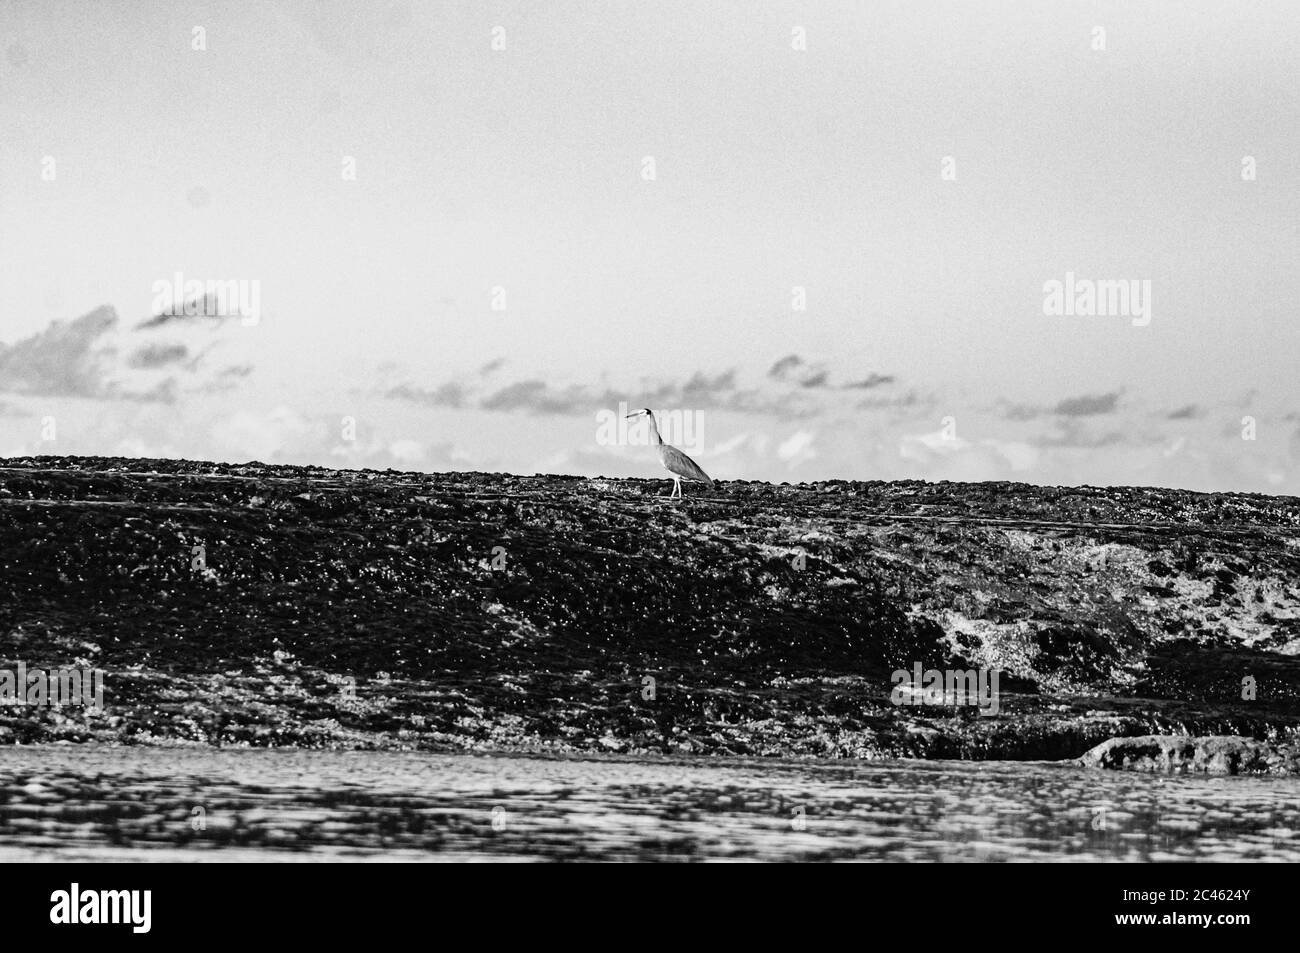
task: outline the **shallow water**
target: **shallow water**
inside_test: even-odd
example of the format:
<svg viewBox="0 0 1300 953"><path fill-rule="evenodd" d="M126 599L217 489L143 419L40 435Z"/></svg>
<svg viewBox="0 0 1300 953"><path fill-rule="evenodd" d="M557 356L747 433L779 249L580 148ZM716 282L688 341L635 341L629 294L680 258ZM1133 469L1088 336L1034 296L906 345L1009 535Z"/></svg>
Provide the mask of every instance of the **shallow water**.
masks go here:
<svg viewBox="0 0 1300 953"><path fill-rule="evenodd" d="M385 860L686 859L958 861L1043 860L1155 860L1300 861L1300 779L1165 777L1091 771L1061 764L998 762L703 760L282 750L174 749L54 746L8 747L0 751L0 860Z"/></svg>

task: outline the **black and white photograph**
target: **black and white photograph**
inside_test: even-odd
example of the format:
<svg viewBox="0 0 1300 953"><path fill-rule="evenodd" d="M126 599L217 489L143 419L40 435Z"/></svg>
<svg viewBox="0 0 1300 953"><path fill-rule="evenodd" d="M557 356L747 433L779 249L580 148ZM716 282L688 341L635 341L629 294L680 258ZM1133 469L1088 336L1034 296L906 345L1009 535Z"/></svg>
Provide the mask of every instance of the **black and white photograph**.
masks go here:
<svg viewBox="0 0 1300 953"><path fill-rule="evenodd" d="M149 932L149 897L115 889L111 871L194 870L325 869L359 881L380 862L1033 864L1029 885L1084 863L1130 876L1085 906L1115 936L1152 922L1248 938L1251 869L1300 859L1300 6L1291 0L1083 2L957 0L0 0L0 858L61 884L22 916L59 928L116 924L121 935ZM99 883L60 873L60 864L106 873Z"/></svg>

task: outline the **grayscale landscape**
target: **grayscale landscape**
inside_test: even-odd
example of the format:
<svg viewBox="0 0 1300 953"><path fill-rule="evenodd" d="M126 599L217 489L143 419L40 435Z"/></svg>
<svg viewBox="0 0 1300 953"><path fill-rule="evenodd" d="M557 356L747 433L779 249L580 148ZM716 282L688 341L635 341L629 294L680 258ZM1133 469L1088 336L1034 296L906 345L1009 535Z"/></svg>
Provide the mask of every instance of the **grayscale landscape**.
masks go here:
<svg viewBox="0 0 1300 953"><path fill-rule="evenodd" d="M1300 500L1178 491L917 483L719 484L706 493L670 501L664 482L471 474L448 475L140 460L25 458L0 467L0 654L53 668L72 658L105 671L105 708L0 708L0 738L21 746L0 772L0 833L19 856L246 858L251 850L304 858L346 853L455 859L478 850L498 858L1111 859L1293 859L1300 753L1294 742L1300 714ZM989 717L966 705L906 706L891 699L892 671L925 666L1000 670L1000 710ZM1183 752L1151 737L1201 738Z"/></svg>
<svg viewBox="0 0 1300 953"><path fill-rule="evenodd" d="M1122 861L1114 904L1140 903L1161 861L1300 861L1300 7L1294 0L0 0L0 861ZM1125 917L1137 908L1111 908L1096 877L1072 892L1029 874L1024 890L986 877L1019 913L1061 908ZM356 909L423 911L402 896L414 879L301 867ZM83 920L73 878L37 890L43 929L102 925ZM145 870L185 897L214 896L209 865ZM962 888L909 889L897 923L928 922L936 896L994 899ZM311 880L244 892L296 909ZM177 912L158 885L159 934ZM92 911L122 884L86 888Z"/></svg>

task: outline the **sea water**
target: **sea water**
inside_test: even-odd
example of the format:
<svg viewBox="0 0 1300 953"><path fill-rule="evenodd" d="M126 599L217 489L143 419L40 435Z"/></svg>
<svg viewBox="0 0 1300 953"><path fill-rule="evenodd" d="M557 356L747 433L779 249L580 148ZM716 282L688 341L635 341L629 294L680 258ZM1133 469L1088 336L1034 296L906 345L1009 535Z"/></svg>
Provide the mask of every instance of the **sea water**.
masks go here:
<svg viewBox="0 0 1300 953"><path fill-rule="evenodd" d="M1061 763L802 760L127 747L50 745L0 749L0 860L426 860L667 859L952 861L1059 860L1168 861L1300 861L1300 779L1153 775L1092 770Z"/></svg>

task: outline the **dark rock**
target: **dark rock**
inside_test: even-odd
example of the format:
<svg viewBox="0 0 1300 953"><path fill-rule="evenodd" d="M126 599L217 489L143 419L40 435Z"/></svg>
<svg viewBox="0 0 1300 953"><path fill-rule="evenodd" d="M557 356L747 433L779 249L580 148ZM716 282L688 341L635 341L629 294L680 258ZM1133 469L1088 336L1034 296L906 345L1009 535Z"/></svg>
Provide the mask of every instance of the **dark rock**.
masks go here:
<svg viewBox="0 0 1300 953"><path fill-rule="evenodd" d="M742 752L760 755L1075 758L1108 737L1168 733L1292 738L1300 729L1300 550L1290 544L1300 525L1300 500L1151 489L873 481L782 486L737 481L668 502L665 482L465 473L425 474L180 461L40 457L0 461L0 666L58 667L82 658L107 672L104 713L0 707L0 739L353 747ZM1000 672L998 714L983 716L974 705L891 703L892 671L990 669Z"/></svg>
<svg viewBox="0 0 1300 953"><path fill-rule="evenodd" d="M1078 762L1088 767L1164 773L1199 773L1219 775L1253 774L1300 775L1300 745L1283 745L1237 736L1148 735L1139 737L1114 738L1095 747L1081 757Z"/></svg>

